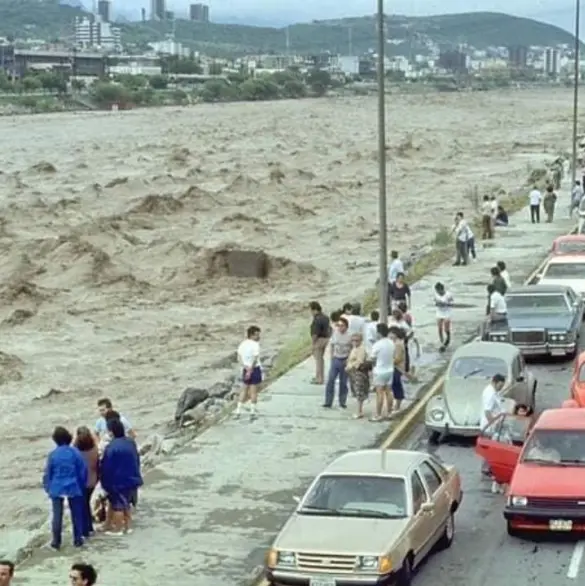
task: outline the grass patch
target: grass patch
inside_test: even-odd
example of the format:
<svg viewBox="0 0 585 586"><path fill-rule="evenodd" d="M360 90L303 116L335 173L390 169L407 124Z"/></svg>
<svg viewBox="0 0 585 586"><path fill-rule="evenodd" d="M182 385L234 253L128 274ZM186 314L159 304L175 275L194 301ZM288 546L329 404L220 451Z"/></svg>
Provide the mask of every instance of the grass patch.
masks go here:
<svg viewBox="0 0 585 586"><path fill-rule="evenodd" d="M410 286L451 259L454 255L454 243L448 227L441 227L435 235L432 241L433 249L418 260L408 271L408 281ZM311 356L311 342L308 323L279 352L269 373L267 383L278 378ZM515 213L527 206L527 189L525 187L506 195L502 188L498 188L493 191L510 215ZM374 287L366 292L362 306L362 312L366 315L379 307L378 298L378 288ZM531 187L535 182L541 186L545 185L549 169L540 169L531 169L526 186ZM479 208L479 196L477 187L468 188L468 196L477 202L475 208ZM481 218L476 218L470 223L475 234L481 234Z"/></svg>

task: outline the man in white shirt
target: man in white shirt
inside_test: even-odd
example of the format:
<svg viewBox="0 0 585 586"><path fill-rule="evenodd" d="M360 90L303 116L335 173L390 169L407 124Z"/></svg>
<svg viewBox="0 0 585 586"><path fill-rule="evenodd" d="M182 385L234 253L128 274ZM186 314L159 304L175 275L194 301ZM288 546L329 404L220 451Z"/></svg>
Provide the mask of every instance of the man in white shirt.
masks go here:
<svg viewBox="0 0 585 586"><path fill-rule="evenodd" d="M235 414L236 418L240 417L243 405L249 401L250 403L250 419L254 420L257 415L256 409L257 405L258 387L262 381L262 371L260 363L260 344L259 344L261 329L257 326L250 326L247 330L247 338L239 344L237 351L238 361L242 368L242 376L243 386L239 396Z"/></svg>
<svg viewBox="0 0 585 586"><path fill-rule="evenodd" d="M393 377L394 363L394 355L395 347L392 341L389 337L389 328L387 324L380 322L377 326L378 339L372 349L371 357L374 362L373 373L373 382L376 393L376 415L372 417L372 421L381 421L383 408L390 390Z"/></svg>
<svg viewBox="0 0 585 586"><path fill-rule="evenodd" d="M346 303L343 307L343 312L342 316L348 321L348 331L350 336L357 335L363 335L364 327L366 323L366 318L359 313L360 309L357 305L350 303Z"/></svg>
<svg viewBox="0 0 585 586"><path fill-rule="evenodd" d="M107 422L107 415L114 411L113 404L109 398L103 398L98 400L97 406L98 406L99 417L95 424L94 430L99 442L103 440L104 436L108 435ZM130 422L124 415L120 414L120 420L124 427L126 435L134 440L136 437L135 432Z"/></svg>
<svg viewBox="0 0 585 586"><path fill-rule="evenodd" d="M378 338L377 331L377 326L379 322L380 316L378 311L372 311L370 317L370 321L364 325L363 338L367 356L371 357L373 347Z"/></svg>
<svg viewBox="0 0 585 586"><path fill-rule="evenodd" d="M505 376L499 373L493 376L491 381L483 391L482 396L482 404L480 416L480 429L483 430L497 418L503 411L502 401L499 393L503 389L505 382ZM486 475L490 475L490 471L485 460L482 465L482 473ZM495 492L496 486L492 486L492 491Z"/></svg>
<svg viewBox="0 0 585 586"><path fill-rule="evenodd" d="M391 262L389 266L388 273L388 282L391 284L395 282L399 273L405 274L405 272L402 260L399 257L398 251L392 249L391 254Z"/></svg>
<svg viewBox="0 0 585 586"><path fill-rule="evenodd" d="M454 266L467 265L469 256L468 243L470 231L466 221L465 220L462 212L458 212L455 217L455 223L452 229L452 233L455 233L456 241L456 258Z"/></svg>
<svg viewBox="0 0 585 586"><path fill-rule="evenodd" d="M542 199L542 195L539 189L535 185L529 194L530 210L530 217L532 223L540 223L540 207Z"/></svg>
<svg viewBox="0 0 585 586"><path fill-rule="evenodd" d="M489 340L489 332L493 324L499 323L498 324L502 325L507 323L507 305L504 296L498 291L493 283L490 283L487 287L488 298L487 317L485 322L482 326L480 333L483 340Z"/></svg>

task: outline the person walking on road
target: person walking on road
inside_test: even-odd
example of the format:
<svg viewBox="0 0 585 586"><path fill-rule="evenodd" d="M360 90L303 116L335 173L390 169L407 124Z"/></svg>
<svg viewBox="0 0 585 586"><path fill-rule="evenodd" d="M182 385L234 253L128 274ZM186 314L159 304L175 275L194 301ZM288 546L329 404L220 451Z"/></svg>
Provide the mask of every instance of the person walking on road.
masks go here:
<svg viewBox="0 0 585 586"><path fill-rule="evenodd" d="M61 549L64 508L64 501L67 499L71 515L74 547L79 547L83 546L84 518L84 497L88 480L88 469L79 451L71 445L73 440L68 430L58 425L54 430L52 438L56 447L48 456L43 477L43 486L52 503L52 536L51 547L56 550Z"/></svg>
<svg viewBox="0 0 585 586"><path fill-rule="evenodd" d="M555 208L557 200L557 196L554 191L554 187L552 184L547 186L544 197L543 202L543 208L545 212L546 216L546 222L549 223L553 222L554 216Z"/></svg>
<svg viewBox="0 0 585 586"><path fill-rule="evenodd" d="M453 304L453 297L442 282L437 282L434 287L437 324L439 339L441 344L440 351L444 352L450 344L451 338L451 312Z"/></svg>
<svg viewBox="0 0 585 586"><path fill-rule="evenodd" d="M540 223L540 207L542 199L542 195L540 191L536 185L535 185L529 194L530 212L531 223Z"/></svg>
<svg viewBox="0 0 585 586"><path fill-rule="evenodd" d="M329 317L323 313L321 305L318 302L314 301L309 304L311 313L313 317L310 328L310 333L312 341L312 353L315 363L315 377L311 380L312 384L316 384L320 385L324 384L324 359L325 353L331 334L331 326Z"/></svg>
<svg viewBox="0 0 585 586"><path fill-rule="evenodd" d="M405 274L404 266L402 260L400 259L398 251L392 249L391 254L391 262L388 269L388 280L389 284L393 284L396 280L399 273Z"/></svg>
<svg viewBox="0 0 585 586"><path fill-rule="evenodd" d="M0 560L0 586L11 586L12 581L14 574L15 565L12 561L6 560Z"/></svg>
<svg viewBox="0 0 585 586"><path fill-rule="evenodd" d="M580 181L577 179L571 193L571 203L569 213L569 217L572 217L573 211L576 210L578 211L582 200L584 196L584 192Z"/></svg>
<svg viewBox="0 0 585 586"><path fill-rule="evenodd" d="M351 335L348 330L349 326L348 320L344 317L340 317L331 338L330 346L331 350L331 356L330 367L325 392L325 399L323 407L328 408L332 407L335 394L335 385L337 380L339 380L339 385L338 396L339 406L343 409L347 408L348 385L348 379L346 369L346 363L352 348L352 342Z"/></svg>
<svg viewBox="0 0 585 586"><path fill-rule="evenodd" d="M389 329L388 325L384 323L377 324L378 339L372 350L373 370L373 383L376 394L376 412L370 421L377 422L382 421L384 406L387 402L390 395L393 376L394 364L394 344L389 337ZM386 407L387 415L390 415L392 405L387 403Z"/></svg>
<svg viewBox="0 0 585 586"><path fill-rule="evenodd" d="M393 372L390 391L387 396L388 414L389 419L394 414L399 412L403 401L405 397L404 387L402 377L407 376L406 369L406 352L404 343L405 337L405 332L402 328L396 327L389 327L389 336L394 345L394 351Z"/></svg>
<svg viewBox="0 0 585 586"><path fill-rule="evenodd" d="M390 285L388 289L388 311L391 312L398 307L399 304L404 303L409 309L411 306L411 291L409 286L406 282L404 273L398 273L395 282Z"/></svg>
<svg viewBox="0 0 585 586"><path fill-rule="evenodd" d="M483 202L481 207L482 217L482 234L481 236L482 240L493 239L494 235L494 229L492 213L492 206L488 195L484 195Z"/></svg>
<svg viewBox="0 0 585 586"><path fill-rule="evenodd" d="M236 419L240 417L243 406L248 402L250 403L250 419L253 420L257 417L257 410L258 387L262 381L262 371L260 361L260 346L259 342L260 338L261 330L258 326L252 325L247 330L247 338L239 344L237 351L238 361L242 369L242 378L243 386L239 396L235 414Z"/></svg>
<svg viewBox="0 0 585 586"><path fill-rule="evenodd" d="M458 212L455 217L455 223L451 232L455 234L456 255L456 259L453 266L467 265L469 253L468 247L469 231L467 223L465 220L462 212Z"/></svg>

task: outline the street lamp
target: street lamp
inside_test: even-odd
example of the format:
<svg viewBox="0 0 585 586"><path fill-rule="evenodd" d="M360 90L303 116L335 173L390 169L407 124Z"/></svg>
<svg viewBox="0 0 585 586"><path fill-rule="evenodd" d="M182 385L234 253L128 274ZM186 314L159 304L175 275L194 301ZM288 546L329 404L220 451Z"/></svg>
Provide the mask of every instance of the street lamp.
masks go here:
<svg viewBox="0 0 585 586"><path fill-rule="evenodd" d="M378 149L379 171L379 296L380 318L381 323L388 323L388 279L387 264L388 260L387 225L386 180L386 147L385 124L385 65L384 60L386 39L385 38L384 0L377 0L378 57L377 70L378 92Z"/></svg>
<svg viewBox="0 0 585 586"><path fill-rule="evenodd" d="M579 90L580 68L580 0L575 0L575 47L574 51L575 55L574 80L573 116L572 156L571 168L572 170L572 176L571 190L574 187L577 176L577 155L578 123Z"/></svg>

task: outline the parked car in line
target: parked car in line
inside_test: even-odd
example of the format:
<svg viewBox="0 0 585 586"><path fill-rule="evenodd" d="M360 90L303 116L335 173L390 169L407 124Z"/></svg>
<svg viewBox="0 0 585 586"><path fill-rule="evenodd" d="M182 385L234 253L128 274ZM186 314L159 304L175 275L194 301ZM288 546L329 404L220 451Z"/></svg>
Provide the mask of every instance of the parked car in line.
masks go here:
<svg viewBox="0 0 585 586"><path fill-rule="evenodd" d="M504 511L508 533L514 537L531 532L552 532L556 533L585 532L585 450L585 416L582 409L563 408L545 410L534 424L531 419L506 414L500 416L483 430L477 441L476 452L488 465L496 482L508 485L507 502Z"/></svg>
<svg viewBox="0 0 585 586"><path fill-rule="evenodd" d="M576 294L569 285L540 285L527 285L514 288L505 295L507 307L507 321L496 323L490 326L488 334L489 340L497 342L507 342L516 345L525 356L561 356L574 357L578 347L578 341L582 324L585 302L582 297Z"/></svg>
<svg viewBox="0 0 585 586"><path fill-rule="evenodd" d="M415 569L432 550L450 547L454 536L454 515L463 499L459 472L452 466L445 465L429 454L413 451L372 449L350 452L338 458L317 476L276 538L267 555L266 578L271 586L296 585L327 586L348 586L356 584L367 586L384 586L392 584L410 586Z"/></svg>
<svg viewBox="0 0 585 586"><path fill-rule="evenodd" d="M578 255L585 255L585 234L570 234L556 238L553 242L551 250L551 254L556 256L577 254Z"/></svg>
<svg viewBox="0 0 585 586"><path fill-rule="evenodd" d="M570 384L570 399L574 401L578 407L585 407L585 352L581 352L577 357L575 361Z"/></svg>
<svg viewBox="0 0 585 586"><path fill-rule="evenodd" d="M432 398L426 406L425 423L432 442L437 442L443 437L451 435L460 436L477 436L480 431L480 421L483 391L495 374L503 374L506 378L505 385L501 392L502 398L512 399L511 408L516 403L522 404L534 409L536 397L537 381L527 367L518 348L511 344L480 341L474 341L459 348L454 352L447 370L441 394Z"/></svg>
<svg viewBox="0 0 585 586"><path fill-rule="evenodd" d="M541 271L536 277L538 285L562 285L570 287L580 296L585 296L585 255L573 254L575 255L569 255L551 256Z"/></svg>

